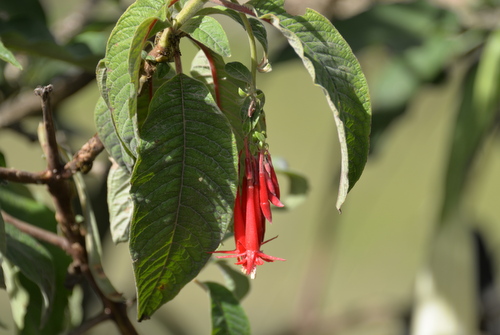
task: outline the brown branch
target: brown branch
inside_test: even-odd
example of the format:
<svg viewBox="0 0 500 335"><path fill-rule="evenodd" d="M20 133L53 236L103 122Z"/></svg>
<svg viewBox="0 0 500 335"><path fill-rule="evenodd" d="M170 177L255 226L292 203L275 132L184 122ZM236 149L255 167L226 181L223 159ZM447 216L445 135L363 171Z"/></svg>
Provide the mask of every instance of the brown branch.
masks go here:
<svg viewBox="0 0 500 335"><path fill-rule="evenodd" d="M75 270L80 270L83 275L87 280L94 291L102 301L104 309L104 313L109 315L119 330L122 335L136 335L137 333L134 327L128 317L126 304L121 301L115 301L105 295L99 287L89 267L87 252L84 233L77 222L72 205L72 194L69 183L65 178L53 178L47 184L48 188L53 200L56 212L56 219L64 235L70 244L83 251L76 254L73 263ZM51 85L35 89L35 93L41 97L44 125L46 132L46 143L44 147L48 162L48 170L56 174L60 174L64 171L64 167L60 160L58 146L55 137L55 129L52 118L50 100ZM74 161L88 161L93 159L98 153L100 140L95 136L75 156ZM72 160L68 166L74 165ZM75 162L75 170L78 168ZM92 149L97 147L97 151Z"/></svg>
<svg viewBox="0 0 500 335"><path fill-rule="evenodd" d="M32 184L46 184L50 179L52 175L49 171L45 171L34 173L15 169L7 168L0 167L0 180L10 181L14 182Z"/></svg>
<svg viewBox="0 0 500 335"><path fill-rule="evenodd" d="M78 327L74 329L67 333L67 335L77 335L84 334L92 328L97 325L103 322L111 319L109 315L103 312L96 316L92 318L87 320Z"/></svg>
<svg viewBox="0 0 500 335"><path fill-rule="evenodd" d="M42 104L43 123L45 130L45 134L46 138L43 144L43 149L45 154L47 158L47 162L48 170L55 174L55 173L59 172L62 167L61 158L60 160L59 150L56 138L55 126L54 125L51 107L50 94L53 90L53 85L48 85L44 87L39 87L35 89L34 93L41 98Z"/></svg>
<svg viewBox="0 0 500 335"><path fill-rule="evenodd" d="M65 164L63 168L56 172L49 170L38 172L31 172L8 168L0 167L0 180L4 180L13 182L33 184L47 184L55 180L71 178L77 172L87 173L91 169L93 162L100 153L104 150L104 146L97 134L96 134L86 142L78 152L74 155L72 160Z"/></svg>
<svg viewBox="0 0 500 335"><path fill-rule="evenodd" d="M98 155L104 150L104 146L96 133L95 135L86 142L82 147L73 157L73 159L64 166L64 170L61 175L64 178L68 178L77 172L87 173L92 167L93 162Z"/></svg>
<svg viewBox="0 0 500 335"><path fill-rule="evenodd" d="M79 256L76 255L77 249L72 248L71 245L67 239L54 233L49 231L30 224L14 217L3 211L1 211L1 214L4 219L4 221L14 226L21 231L41 241L46 242L57 247L58 247L74 258Z"/></svg>

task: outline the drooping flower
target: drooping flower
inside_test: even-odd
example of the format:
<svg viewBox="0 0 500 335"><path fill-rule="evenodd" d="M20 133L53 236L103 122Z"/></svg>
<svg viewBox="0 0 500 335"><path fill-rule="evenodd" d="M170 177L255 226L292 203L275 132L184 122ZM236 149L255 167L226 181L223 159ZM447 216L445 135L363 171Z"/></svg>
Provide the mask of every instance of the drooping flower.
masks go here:
<svg viewBox="0 0 500 335"><path fill-rule="evenodd" d="M237 258L236 265L242 265L242 271L253 278L255 277L256 267L267 262L272 262L277 260L284 261L284 259L267 255L261 251L261 246L274 238L264 242L266 218L270 223L272 219L270 203L279 207L284 207L279 199L280 193L278 182L272 163L271 157L268 150L263 146L257 150L256 155L252 155L247 138L244 144L245 153L244 158L240 154L240 160L244 159L244 164L240 164L240 168L244 169L241 187L238 188L234 209L234 228L235 250L227 251L217 251L217 253L225 253L230 255L217 256L220 258Z"/></svg>

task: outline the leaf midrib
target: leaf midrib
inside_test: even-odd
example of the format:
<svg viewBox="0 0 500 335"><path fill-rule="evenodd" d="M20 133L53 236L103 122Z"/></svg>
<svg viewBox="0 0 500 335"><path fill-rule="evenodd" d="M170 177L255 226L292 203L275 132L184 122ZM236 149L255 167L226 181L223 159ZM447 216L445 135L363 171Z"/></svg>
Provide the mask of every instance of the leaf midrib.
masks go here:
<svg viewBox="0 0 500 335"><path fill-rule="evenodd" d="M181 206L182 206L181 202L184 185L184 177L186 161L186 128L185 105L183 81L182 76L179 76L179 81L181 102L182 118L183 140L182 157L182 161L180 181L180 188L175 216L175 219L173 223L173 228L170 240L167 247L166 256L164 260L160 274L155 282L154 287L158 287L157 286L164 274L167 267L166 266L170 254L177 228L179 215Z"/></svg>

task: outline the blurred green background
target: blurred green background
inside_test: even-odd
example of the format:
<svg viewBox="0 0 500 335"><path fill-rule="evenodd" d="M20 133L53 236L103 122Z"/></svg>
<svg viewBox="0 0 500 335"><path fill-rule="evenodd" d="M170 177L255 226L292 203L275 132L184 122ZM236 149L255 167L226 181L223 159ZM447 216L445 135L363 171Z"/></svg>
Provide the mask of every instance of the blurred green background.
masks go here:
<svg viewBox="0 0 500 335"><path fill-rule="evenodd" d="M499 302L496 280L500 251L500 217L497 206L500 194L500 143L497 135L500 77L494 64L500 64L498 23L500 19L500 1L350 1L286 2L298 14L305 6L314 8L328 16L353 48L368 79L373 105L372 151L363 175L349 195L340 215L335 208L339 171L339 146L333 118L321 90L313 85L307 72L278 35L270 29L272 73L258 76L258 86L265 92L270 151L287 162L289 168L306 176L309 183L309 191L303 203L289 211L276 211L268 236L280 236L264 247L265 253L288 260L261 266L243 305L251 322L253 334L418 335L500 334ZM141 334L206 334L210 332L209 296L195 283L190 283L174 300L163 307L149 320L136 325ZM108 0L83 2L74 0L47 0L42 2L51 29L57 31L68 16L79 12L88 14L87 33L79 35L99 56L112 25L126 6L124 2ZM107 160L103 153L87 178L103 231L104 270L118 289L130 299L135 295L131 262L126 244L115 246L106 232L106 212L103 206ZM95 132L93 109L99 93L92 82L57 105L57 119L61 132L61 140L75 151ZM45 164L39 145L28 138L36 132L39 115L31 115L13 124L0 124L0 151L5 155L8 167L32 171L43 170ZM53 75L79 71L78 66L42 57L37 60L20 50L20 59L28 65L24 73L3 65L0 122L7 102L17 94L31 91L36 85L50 83ZM228 30L235 60L245 62L246 40L240 28L223 21ZM7 294L0 290L0 320L9 330L0 328L0 334L13 334ZM216 267L209 264L197 279L222 282L223 278ZM103 323L88 334L116 334L114 324ZM188 69L194 48L186 44L183 49L184 67ZM44 187L30 187L41 201L47 202ZM91 316L97 302L85 301L87 315ZM287 179L280 177L284 186L285 202ZM486 252L479 254L478 240ZM136 312L133 307L130 312L133 320ZM87 13L80 9L90 5Z"/></svg>

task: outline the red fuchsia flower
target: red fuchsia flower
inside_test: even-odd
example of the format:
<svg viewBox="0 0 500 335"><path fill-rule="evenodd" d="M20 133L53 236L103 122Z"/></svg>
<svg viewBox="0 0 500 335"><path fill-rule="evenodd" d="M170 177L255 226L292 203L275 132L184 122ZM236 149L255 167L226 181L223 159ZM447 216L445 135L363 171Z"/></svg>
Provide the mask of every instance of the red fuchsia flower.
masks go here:
<svg viewBox="0 0 500 335"><path fill-rule="evenodd" d="M248 143L247 138L245 141L245 154L244 175L241 187L238 189L234 209L234 224L235 250L227 251L217 251L217 253L226 253L232 255L218 256L218 258L237 258L236 265L242 265L242 271L253 278L255 277L256 269L257 265L261 265L265 262L272 262L276 260L284 261L284 259L271 256L264 254L261 250L261 245L275 238L264 241L266 219L270 222L272 222L270 203L280 207L284 206L279 199L280 193L277 178L272 163L271 157L267 149L263 148L259 149L256 156L252 155Z"/></svg>

